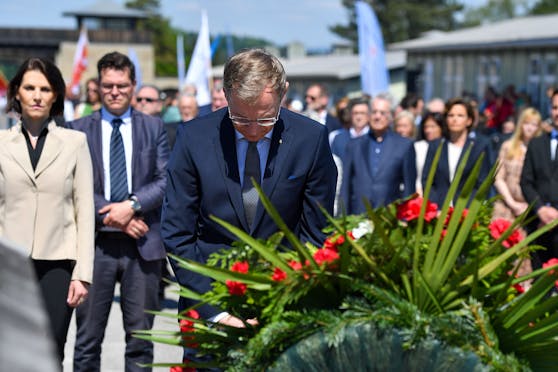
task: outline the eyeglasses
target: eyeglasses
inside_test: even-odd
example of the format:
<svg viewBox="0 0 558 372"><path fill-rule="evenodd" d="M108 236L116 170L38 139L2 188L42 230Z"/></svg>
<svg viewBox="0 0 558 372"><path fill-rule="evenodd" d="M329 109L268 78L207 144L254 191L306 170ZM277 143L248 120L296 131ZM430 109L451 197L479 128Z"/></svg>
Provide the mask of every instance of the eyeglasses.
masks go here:
<svg viewBox="0 0 558 372"><path fill-rule="evenodd" d="M372 115L379 114L383 116L387 116L391 113L388 111L377 110L373 110L371 111Z"/></svg>
<svg viewBox="0 0 558 372"><path fill-rule="evenodd" d="M158 99L146 97L137 97L136 100L139 104L140 103L143 101L148 102L146 103L151 103L159 101L158 100Z"/></svg>
<svg viewBox="0 0 558 372"><path fill-rule="evenodd" d="M229 117L232 122L237 125L242 126L247 126L253 123L257 123L259 126L266 127L274 125L279 119L280 110L279 109L276 117L266 118L258 118L254 120L242 117L234 116L230 113L230 108L228 108Z"/></svg>
<svg viewBox="0 0 558 372"><path fill-rule="evenodd" d="M112 92L115 87L116 87L119 92L123 93L127 91L133 85L129 84L101 84L100 86L102 91L107 92Z"/></svg>
<svg viewBox="0 0 558 372"><path fill-rule="evenodd" d="M319 97L315 97L310 95L306 95L305 98L307 100L314 101Z"/></svg>

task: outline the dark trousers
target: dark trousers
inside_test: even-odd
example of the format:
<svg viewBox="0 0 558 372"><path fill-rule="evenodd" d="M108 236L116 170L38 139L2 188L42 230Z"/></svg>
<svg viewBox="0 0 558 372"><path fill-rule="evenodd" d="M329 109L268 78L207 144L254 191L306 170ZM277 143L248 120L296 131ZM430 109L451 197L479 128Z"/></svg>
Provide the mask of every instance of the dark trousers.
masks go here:
<svg viewBox="0 0 558 372"><path fill-rule="evenodd" d="M540 245L546 248L545 249L536 251L531 254L531 259L533 270L541 268L543 264L552 258L558 258L558 228L553 228L552 230L542 235L535 240L534 244Z"/></svg>
<svg viewBox="0 0 558 372"><path fill-rule="evenodd" d="M85 303L77 309L76 314L77 327L74 354L74 371L100 371L101 348L110 311L113 300L116 282L120 282L120 305L122 310L126 344L125 357L125 371L150 371L152 368L140 368L137 363L148 364L153 362L153 343L132 336L133 331L152 329L154 316L145 312L145 310L158 310L158 290L161 273L161 260L146 261L139 254L136 241L122 234L116 233L106 234L100 233L96 241L93 282L89 290L89 296Z"/></svg>
<svg viewBox="0 0 558 372"><path fill-rule="evenodd" d="M67 305L68 291L73 268L73 261L69 260L32 260L35 270L47 314L50 321L51 332L57 348L57 355L60 363L62 363L64 356L64 347L71 318L73 309Z"/></svg>

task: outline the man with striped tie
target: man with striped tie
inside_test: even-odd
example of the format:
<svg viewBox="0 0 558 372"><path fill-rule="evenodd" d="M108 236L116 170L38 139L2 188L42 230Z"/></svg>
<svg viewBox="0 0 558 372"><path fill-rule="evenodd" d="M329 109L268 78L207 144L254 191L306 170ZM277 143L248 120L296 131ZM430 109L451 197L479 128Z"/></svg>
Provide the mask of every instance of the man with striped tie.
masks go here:
<svg viewBox="0 0 558 372"><path fill-rule="evenodd" d="M99 77L102 108L91 115L67 124L72 128L86 133L93 163L96 216L96 244L93 280L88 299L76 313L77 329L74 356L74 371L100 371L101 346L113 298L116 282L120 282L120 301L126 338L125 362L127 371L145 371L137 365L153 362L153 343L132 337L132 331L152 328L153 316L144 311L158 309L158 289L161 273L161 263L165 253L159 231L160 210L166 184L165 170L169 151L166 133L161 119L132 110L130 103L135 89L135 74L134 65L127 56L117 52L107 54L100 59L97 66Z"/></svg>

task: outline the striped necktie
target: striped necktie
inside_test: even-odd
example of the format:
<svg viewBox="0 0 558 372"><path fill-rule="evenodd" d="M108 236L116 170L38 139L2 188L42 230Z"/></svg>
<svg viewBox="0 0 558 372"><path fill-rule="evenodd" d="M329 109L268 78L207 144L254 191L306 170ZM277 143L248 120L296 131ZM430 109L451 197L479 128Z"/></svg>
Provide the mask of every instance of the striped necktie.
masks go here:
<svg viewBox="0 0 558 372"><path fill-rule="evenodd" d="M110 197L112 202L119 202L128 198L128 187L126 167L126 161L124 147L122 137L119 128L123 121L119 118L112 119L112 130L110 144L110 185L111 195Z"/></svg>

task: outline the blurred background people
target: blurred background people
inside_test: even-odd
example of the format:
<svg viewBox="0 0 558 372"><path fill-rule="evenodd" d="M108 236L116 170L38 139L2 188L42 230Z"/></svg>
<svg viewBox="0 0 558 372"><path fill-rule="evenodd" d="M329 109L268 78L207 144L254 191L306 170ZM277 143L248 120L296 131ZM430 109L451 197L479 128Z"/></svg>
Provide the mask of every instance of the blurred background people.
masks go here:
<svg viewBox="0 0 558 372"><path fill-rule="evenodd" d="M416 157L416 169L417 173L416 184L416 192L423 196L422 175L428 149L429 143L435 140L442 138L445 125L443 113L433 112L427 112L424 115L420 127L420 140L415 141L414 145Z"/></svg>
<svg viewBox="0 0 558 372"><path fill-rule="evenodd" d="M329 98L329 94L325 85L315 83L317 84L312 84L307 88L305 97L306 109L304 112L305 115L317 121L326 126L328 133L341 128L341 124L337 118L328 112Z"/></svg>
<svg viewBox="0 0 558 372"><path fill-rule="evenodd" d="M527 108L521 114L519 118L517 127L511 139L506 140L502 145L499 154L499 167L495 179L494 185L498 193L502 196L502 200L496 201L494 208L494 218L504 218L512 221L526 210L528 205L521 191L520 180L528 144L536 136L540 135L542 118L539 112L533 108Z"/></svg>
<svg viewBox="0 0 558 372"><path fill-rule="evenodd" d="M395 116L394 123L394 131L403 137L413 139L415 139L416 135L416 131L415 118L414 114L410 111L406 110L402 110Z"/></svg>
<svg viewBox="0 0 558 372"><path fill-rule="evenodd" d="M186 122L191 120L197 117L199 109L198 106L197 101L195 96L187 93L181 93L178 98L178 108L181 116L182 122Z"/></svg>
<svg viewBox="0 0 558 372"><path fill-rule="evenodd" d="M101 102L99 90L99 86L97 78L91 78L86 81L85 86L85 100L77 105L75 109L75 113L74 118L77 119L91 114L95 111L101 109Z"/></svg>
<svg viewBox="0 0 558 372"><path fill-rule="evenodd" d="M434 157L438 147L441 142L442 150L436 169L430 192L429 199L437 204L440 209L446 197L450 185L454 178L457 169L462 160L464 152L471 146L471 152L464 169L463 174L452 202L456 201L477 159L484 154L481 170L474 188L473 195L480 185L487 177L491 166L489 155L489 143L481 137L473 139L469 137L469 131L472 127L475 114L470 102L459 97L451 100L446 104L446 114L445 121L446 129L444 138L430 143L425 162L422 178L423 188L433 163Z"/></svg>
<svg viewBox="0 0 558 372"><path fill-rule="evenodd" d="M135 93L133 108L147 115L156 116L158 117L162 115L163 107L163 102L161 98L161 92L156 86L152 85L142 85L137 91L136 95Z"/></svg>
<svg viewBox="0 0 558 372"><path fill-rule="evenodd" d="M12 110L20 114L20 121L8 131L0 133L0 196L4 218L0 218L0 235L26 249L34 267L55 342L58 359L61 364L64 357L64 346L73 309L82 303L88 295L88 288L92 280L94 245L94 218L92 165L85 134L55 125L53 117L64 113L65 84L60 72L51 62L40 58L30 58L23 63L9 84L7 112Z"/></svg>
<svg viewBox="0 0 558 372"><path fill-rule="evenodd" d="M226 97L223 88L223 83L220 79L219 81L215 81L214 84L213 88L211 92L211 111L213 112L219 110L219 109L227 106L228 105Z"/></svg>
<svg viewBox="0 0 558 372"><path fill-rule="evenodd" d="M342 205L341 210L345 209L346 214L358 214L366 211L363 198L367 199L374 208L386 205L398 199L411 195L415 192L416 173L414 148L411 140L400 136L389 129L392 117L390 99L383 96L376 96L372 101L370 124L370 130L368 134L353 140L347 148L343 160L343 182L341 190Z"/></svg>

